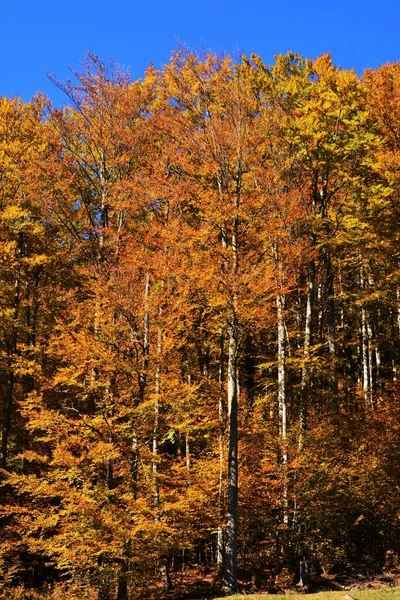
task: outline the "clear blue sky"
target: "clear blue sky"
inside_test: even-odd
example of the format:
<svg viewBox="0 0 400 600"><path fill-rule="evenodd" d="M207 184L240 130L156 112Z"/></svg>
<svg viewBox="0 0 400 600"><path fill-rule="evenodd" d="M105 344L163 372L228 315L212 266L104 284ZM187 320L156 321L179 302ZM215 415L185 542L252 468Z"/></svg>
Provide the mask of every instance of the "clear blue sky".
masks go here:
<svg viewBox="0 0 400 600"><path fill-rule="evenodd" d="M139 78L150 61L158 67L168 61L171 51L181 42L194 49L210 49L227 53L257 53L268 63L273 62L273 54L293 50L312 57L330 50L336 64L343 67L353 67L360 73L367 67L375 67L387 61L400 60L400 0L287 0L281 3L277 0L217 0L213 3L209 0L140 0L2 0L0 10L0 95L18 95L27 100L39 89L57 102L61 102L61 94L46 77L46 72L53 72L61 79L68 77L68 65L77 68L88 48L106 61L113 57L117 63L129 67L133 78Z"/></svg>

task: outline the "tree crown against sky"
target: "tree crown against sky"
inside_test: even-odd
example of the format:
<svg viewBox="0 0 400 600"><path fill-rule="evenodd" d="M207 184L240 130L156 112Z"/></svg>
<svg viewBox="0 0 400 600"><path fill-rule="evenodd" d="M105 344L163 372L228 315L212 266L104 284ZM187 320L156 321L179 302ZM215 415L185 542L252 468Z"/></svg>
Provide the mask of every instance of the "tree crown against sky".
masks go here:
<svg viewBox="0 0 400 600"><path fill-rule="evenodd" d="M19 95L27 102L39 88L59 104L64 101L47 79L46 73L56 73L62 80L69 76L67 65L76 67L89 49L106 59L113 57L118 64L131 66L133 79L140 77L151 60L159 68L168 61L172 51L180 42L196 49L210 49L235 56L254 51L270 63L274 54L283 54L292 50L313 58L330 50L337 65L346 68L354 67L360 75L367 67L374 68L388 61L397 61L400 57L398 49L398 24L400 13L398 3L393 0L384 0L379 3L341 0L328 4L322 4L316 0L305 0L301 5L293 0L286 2L284 6L267 0L257 0L247 8L237 1L203 2L201 9L195 4L187 4L180 0L171 5L158 0L152 3L151 9L144 3L116 0L112 7L104 0L89 0L83 4L73 0L65 7L46 0L36 5L27 0L16 3L6 3L2 10L0 45L0 94L8 96Z"/></svg>

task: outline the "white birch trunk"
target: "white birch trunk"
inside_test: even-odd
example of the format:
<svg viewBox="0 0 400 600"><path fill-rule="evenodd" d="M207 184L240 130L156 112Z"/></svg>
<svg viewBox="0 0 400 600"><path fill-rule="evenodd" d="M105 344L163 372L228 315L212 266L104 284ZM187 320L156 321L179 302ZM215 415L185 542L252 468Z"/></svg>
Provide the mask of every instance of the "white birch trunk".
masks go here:
<svg viewBox="0 0 400 600"><path fill-rule="evenodd" d="M238 378L237 367L239 344L237 313L237 296L235 290L232 296L232 309L228 324L228 359L227 388L229 437L228 460L228 493L225 550L224 563L224 590L229 593L237 593L237 544L238 522ZM231 245L232 243L231 272L235 280L237 276L239 265L238 231L239 221L238 212L239 208L241 171L240 156L238 156L238 165L234 206L236 213L233 219Z"/></svg>
<svg viewBox="0 0 400 600"><path fill-rule="evenodd" d="M367 315L367 333L368 355L368 362L369 384L369 390L368 397L369 403L372 408L373 405L373 391L374 387L373 374L373 336L372 329L369 318L369 315Z"/></svg>
<svg viewBox="0 0 400 600"><path fill-rule="evenodd" d="M287 479L287 464L288 460L287 445L287 412L286 389L286 358L284 314L285 299L283 295L278 294L276 298L278 329L278 400L279 422L279 430L282 446L283 489L283 523L288 524L288 502Z"/></svg>
<svg viewBox="0 0 400 600"><path fill-rule="evenodd" d="M362 371L362 387L365 406L367 409L371 403L371 377L372 371L370 361L372 357L372 354L370 350L369 329L368 316L365 304L363 303L361 310L361 349ZM360 269L360 286L363 291L366 287L366 282L364 277L363 268Z"/></svg>
<svg viewBox="0 0 400 600"><path fill-rule="evenodd" d="M228 358L227 389L228 411L229 435L228 472L228 504L226 528L225 555L224 584L224 589L231 593L235 593L237 586L237 511L238 489L238 443L237 420L237 367L238 335L236 319L233 315L229 324L228 337Z"/></svg>
<svg viewBox="0 0 400 600"><path fill-rule="evenodd" d="M368 359L368 344L367 337L366 310L364 305L361 310L361 318L362 348L361 356L362 358L362 386L364 399L366 406L368 403L369 378Z"/></svg>
<svg viewBox="0 0 400 600"><path fill-rule="evenodd" d="M400 291L397 287L396 291L397 309L397 324L398 328L399 338L400 340Z"/></svg>
<svg viewBox="0 0 400 600"><path fill-rule="evenodd" d="M307 281L307 286L306 309L304 331L304 341L303 352L304 364L302 369L301 390L300 423L299 450L302 449L304 442L304 437L307 426L307 397L309 373L309 369L307 363L309 357L312 332L312 313L313 305L314 285L315 269L314 260L310 265Z"/></svg>

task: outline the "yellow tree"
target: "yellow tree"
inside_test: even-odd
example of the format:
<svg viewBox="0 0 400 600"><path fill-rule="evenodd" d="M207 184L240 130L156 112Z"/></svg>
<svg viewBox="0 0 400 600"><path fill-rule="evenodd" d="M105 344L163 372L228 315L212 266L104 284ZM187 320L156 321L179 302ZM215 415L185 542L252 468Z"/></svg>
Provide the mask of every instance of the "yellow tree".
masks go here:
<svg viewBox="0 0 400 600"><path fill-rule="evenodd" d="M203 290L204 298L214 313L212 329L220 333L213 347L221 346L217 340L226 341L227 348L222 347L222 371L226 357L226 382L228 431L227 466L227 507L226 511L224 585L227 591L237 590L238 464L238 406L240 361L245 342L257 319L266 295L271 290L271 278L265 270L264 249L261 244L263 223L254 217L267 214L270 201L263 171L268 170L268 146L274 125L272 117L265 113L266 102L257 63L245 60L236 66L229 58L221 59L211 54L202 59L192 54L178 52L164 72L166 102L160 115L160 127L175 148L169 169L180 187L193 198L196 218L192 241L193 265L187 275ZM251 293L259 276L259 298ZM224 407L220 403L219 414L223 413Z"/></svg>

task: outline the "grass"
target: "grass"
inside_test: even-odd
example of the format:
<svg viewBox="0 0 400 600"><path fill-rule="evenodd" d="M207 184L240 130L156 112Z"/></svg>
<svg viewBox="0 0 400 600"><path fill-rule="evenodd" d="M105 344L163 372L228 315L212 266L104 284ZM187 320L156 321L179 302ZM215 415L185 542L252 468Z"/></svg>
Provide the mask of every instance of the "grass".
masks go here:
<svg viewBox="0 0 400 600"><path fill-rule="evenodd" d="M400 586L398 587L392 588L365 590L355 590L335 592L323 592L306 595L312 600L344 600L346 595L346 594L357 600L400 600ZM289 594L285 595L265 594L252 594L250 595L237 595L216 599L217 600L275 600L282 599L291 600L305 600L306 596L302 594Z"/></svg>

